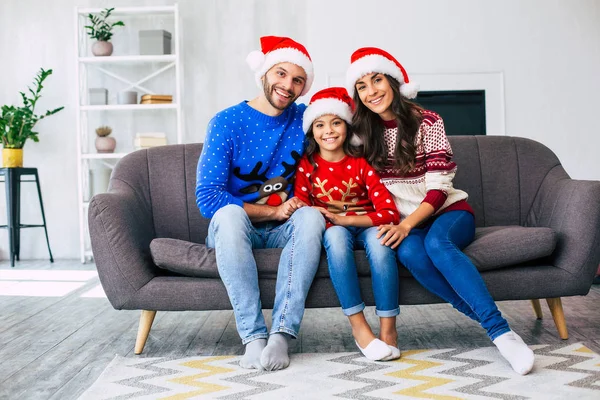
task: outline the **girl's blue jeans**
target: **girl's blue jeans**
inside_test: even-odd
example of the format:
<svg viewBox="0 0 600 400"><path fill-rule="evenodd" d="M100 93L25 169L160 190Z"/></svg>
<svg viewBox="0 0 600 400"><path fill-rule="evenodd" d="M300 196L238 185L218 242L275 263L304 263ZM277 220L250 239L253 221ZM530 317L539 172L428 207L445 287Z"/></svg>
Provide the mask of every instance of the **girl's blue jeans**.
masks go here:
<svg viewBox="0 0 600 400"><path fill-rule="evenodd" d="M486 331L491 340L510 330L508 323L502 316L487 289L479 272L470 260L462 251L473 240L475 232L474 216L466 211L450 211L442 214L421 228L412 229L408 236L402 242L398 248L397 255L399 260L425 288L449 303L455 308L471 318L479 322Z"/></svg>
<svg viewBox="0 0 600 400"><path fill-rule="evenodd" d="M365 307L360 291L359 281L354 254L354 249L365 249L370 266L373 289L376 307L376 314L381 317L393 317L399 315L399 283L398 268L395 253L391 248L380 244L380 239L375 238L378 232L376 227L365 228L333 226L325 231L323 242L327 255L330 277L339 299L344 315L349 316L361 312Z"/></svg>

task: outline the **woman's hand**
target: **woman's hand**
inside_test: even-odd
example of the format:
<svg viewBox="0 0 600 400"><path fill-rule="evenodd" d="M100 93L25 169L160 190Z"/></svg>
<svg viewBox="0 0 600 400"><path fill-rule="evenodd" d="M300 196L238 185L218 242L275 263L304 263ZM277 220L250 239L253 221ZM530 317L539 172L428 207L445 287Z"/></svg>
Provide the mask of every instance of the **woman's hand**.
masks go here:
<svg viewBox="0 0 600 400"><path fill-rule="evenodd" d="M395 249L399 246L403 239L407 237L413 227L403 221L398 225L380 225L378 228L379 231L376 237L379 239L381 238L381 244Z"/></svg>

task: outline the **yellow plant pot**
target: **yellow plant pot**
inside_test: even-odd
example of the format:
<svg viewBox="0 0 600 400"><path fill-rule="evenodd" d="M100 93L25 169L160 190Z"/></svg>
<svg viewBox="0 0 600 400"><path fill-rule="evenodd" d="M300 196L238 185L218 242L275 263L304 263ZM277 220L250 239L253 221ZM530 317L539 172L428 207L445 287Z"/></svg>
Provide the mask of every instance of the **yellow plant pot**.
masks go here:
<svg viewBox="0 0 600 400"><path fill-rule="evenodd" d="M23 149L4 148L2 151L2 168L16 168L23 167Z"/></svg>

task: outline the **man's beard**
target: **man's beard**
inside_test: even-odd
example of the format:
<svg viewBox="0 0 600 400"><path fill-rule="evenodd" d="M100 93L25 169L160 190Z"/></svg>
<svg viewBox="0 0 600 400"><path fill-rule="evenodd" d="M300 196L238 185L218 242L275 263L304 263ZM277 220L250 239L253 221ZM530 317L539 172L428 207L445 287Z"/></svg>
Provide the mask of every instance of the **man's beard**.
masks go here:
<svg viewBox="0 0 600 400"><path fill-rule="evenodd" d="M263 82L263 88L265 96L269 103L275 108L282 111L284 110L298 98L299 96L294 97L294 93L283 89L279 88L280 91L290 94L290 98L287 104L283 106L278 105L273 99L274 85L270 84L266 75L265 76Z"/></svg>

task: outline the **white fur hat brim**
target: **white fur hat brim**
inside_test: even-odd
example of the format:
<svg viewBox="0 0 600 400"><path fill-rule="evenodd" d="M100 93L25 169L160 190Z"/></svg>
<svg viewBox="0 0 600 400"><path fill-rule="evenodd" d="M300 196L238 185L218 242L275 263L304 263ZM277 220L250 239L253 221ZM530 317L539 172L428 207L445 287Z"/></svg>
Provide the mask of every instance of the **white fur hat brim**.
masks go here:
<svg viewBox="0 0 600 400"><path fill-rule="evenodd" d="M352 111L349 105L343 101L332 98L324 98L315 101L308 106L303 115L303 131L306 133L314 121L318 118L324 115L331 114L335 115L339 117L349 124L352 122Z"/></svg>
<svg viewBox="0 0 600 400"><path fill-rule="evenodd" d="M276 64L287 62L297 65L304 69L306 76L306 82L301 95L305 95L311 88L314 78L314 73L312 61L302 52L293 48L281 48L268 53L261 59L255 55L256 52L251 52L248 56L246 60L249 65L255 73L255 79L259 88L263 89L262 77Z"/></svg>

